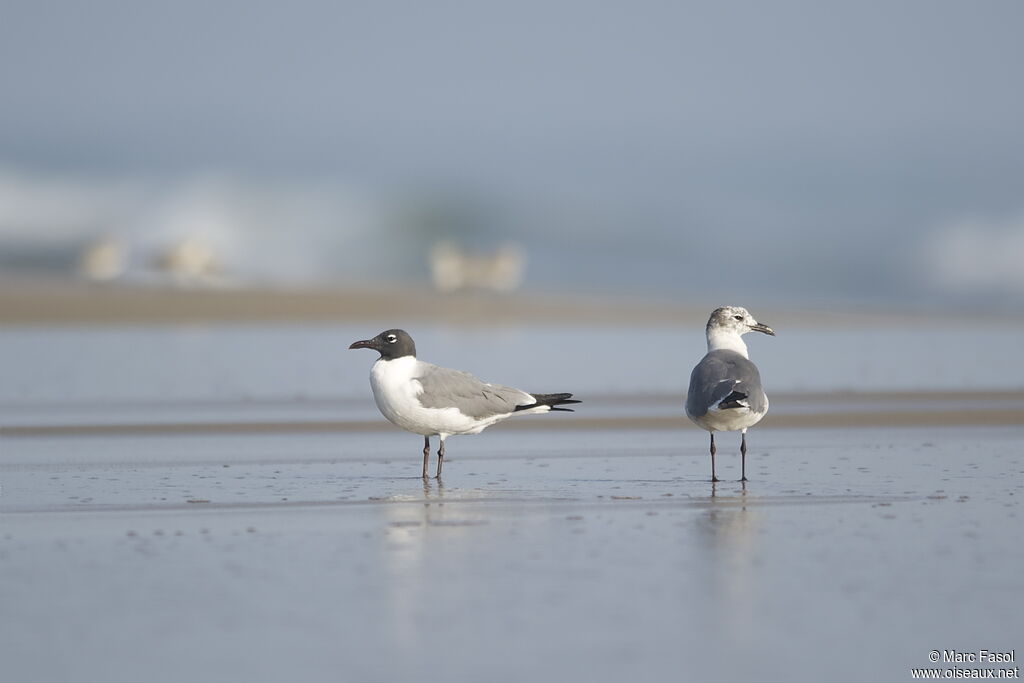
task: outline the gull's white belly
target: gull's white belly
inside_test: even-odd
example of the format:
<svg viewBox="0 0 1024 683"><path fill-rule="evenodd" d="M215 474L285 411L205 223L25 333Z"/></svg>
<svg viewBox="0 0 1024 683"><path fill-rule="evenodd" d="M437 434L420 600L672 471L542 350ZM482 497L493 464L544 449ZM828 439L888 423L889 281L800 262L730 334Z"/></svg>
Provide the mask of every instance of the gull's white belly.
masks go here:
<svg viewBox="0 0 1024 683"><path fill-rule="evenodd" d="M478 420L464 414L456 408L427 408L422 406L417 397L423 390L419 382L414 379L417 360L410 356L386 361L377 361L371 369L370 382L376 404L381 413L391 422L402 429L425 436L463 434L475 434L504 417L501 415Z"/></svg>
<svg viewBox="0 0 1024 683"><path fill-rule="evenodd" d="M715 409L708 410L704 415L697 417L689 415L690 419L704 429L710 431L733 431L744 430L754 425L762 419L768 410L761 412L755 412L746 407L719 410Z"/></svg>

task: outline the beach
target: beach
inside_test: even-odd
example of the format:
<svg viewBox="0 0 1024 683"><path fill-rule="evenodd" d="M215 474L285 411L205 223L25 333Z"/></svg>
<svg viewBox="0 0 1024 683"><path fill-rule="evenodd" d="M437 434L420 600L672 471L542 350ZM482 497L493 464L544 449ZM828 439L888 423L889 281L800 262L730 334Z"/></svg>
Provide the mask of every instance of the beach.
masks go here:
<svg viewBox="0 0 1024 683"><path fill-rule="evenodd" d="M0 585L0 656L5 680L215 681L556 680L911 680L911 668L929 668L931 650L1020 650L1024 555L1019 542L1024 481L1024 397L1016 374L997 371L963 342L978 333L973 320L917 320L903 325L883 316L816 321L801 311L771 319L779 338L749 340L773 402L768 418L749 431L748 483L739 479L738 434L719 435L718 484L711 484L707 437L681 413L686 374L701 352L702 329L686 318L639 328L679 350L667 371L649 359L633 325L595 318L552 320L523 313L518 318L433 321L410 313L422 357L539 391L571 390L584 401L573 414L525 416L448 443L443 481L419 478L421 439L392 427L375 411L365 377L374 355L345 348L384 325L375 315L332 322L251 318L237 323L97 317L73 324L8 322L0 334ZM875 349L925 334L935 343L917 350L913 369ZM1015 323L988 331L983 344L995 354L1014 345Z"/></svg>

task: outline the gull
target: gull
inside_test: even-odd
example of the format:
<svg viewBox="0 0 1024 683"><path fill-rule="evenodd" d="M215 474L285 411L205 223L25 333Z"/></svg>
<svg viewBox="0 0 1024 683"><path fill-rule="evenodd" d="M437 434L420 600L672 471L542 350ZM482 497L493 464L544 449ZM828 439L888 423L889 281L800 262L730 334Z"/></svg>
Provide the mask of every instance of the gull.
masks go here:
<svg viewBox="0 0 1024 683"><path fill-rule="evenodd" d="M776 336L771 328L756 321L746 309L741 307L725 306L713 310L706 327L707 353L692 371L685 407L688 417L700 427L710 432L710 448L713 482L718 481L715 472L715 431L741 431L742 481L748 481L745 474L746 430L764 418L769 406L756 365L750 361L747 347L741 337L748 332L755 331Z"/></svg>
<svg viewBox="0 0 1024 683"><path fill-rule="evenodd" d="M490 425L518 414L573 410L559 406L581 402L571 399L572 393L533 394L513 388L484 382L468 373L435 365L418 359L414 341L405 330L391 328L370 339L351 343L350 349L369 348L381 353L370 372L370 382L376 405L385 418L397 426L410 432L424 436L422 477L427 479L431 436L439 437L436 477L440 480L447 436L463 434L477 434Z"/></svg>

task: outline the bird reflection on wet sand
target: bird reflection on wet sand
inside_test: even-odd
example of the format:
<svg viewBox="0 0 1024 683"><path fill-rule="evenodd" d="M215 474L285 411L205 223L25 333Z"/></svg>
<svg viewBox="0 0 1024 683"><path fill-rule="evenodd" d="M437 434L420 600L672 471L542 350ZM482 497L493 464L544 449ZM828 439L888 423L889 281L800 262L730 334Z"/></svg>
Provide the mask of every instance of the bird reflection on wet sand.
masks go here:
<svg viewBox="0 0 1024 683"><path fill-rule="evenodd" d="M758 506L750 506L746 482L740 482L739 488L712 482L708 508L696 517L696 539L706 559L698 565L705 574L698 580L708 587L721 609L714 610L712 618L721 638L740 647L754 636L755 608L751 605L757 581L755 572L758 561L757 532L759 524Z"/></svg>

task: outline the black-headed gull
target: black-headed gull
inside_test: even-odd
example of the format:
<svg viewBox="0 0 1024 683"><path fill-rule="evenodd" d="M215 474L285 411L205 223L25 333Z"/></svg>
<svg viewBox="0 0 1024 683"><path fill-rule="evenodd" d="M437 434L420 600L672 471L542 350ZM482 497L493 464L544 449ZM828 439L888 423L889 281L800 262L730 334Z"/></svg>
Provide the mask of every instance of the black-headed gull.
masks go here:
<svg viewBox="0 0 1024 683"><path fill-rule="evenodd" d="M408 333L400 329L389 329L371 339L354 342L349 349L368 348L380 352L380 357L371 368L370 383L377 407L390 422L410 432L424 436L422 476L427 479L431 435L440 437L436 477L441 476L446 438L453 435L474 434L497 422L518 414L572 410L561 406L580 402L571 399L572 393L533 394L513 388L484 382L468 373L435 365L417 359L415 343Z"/></svg>

